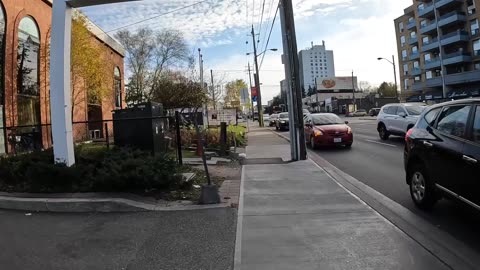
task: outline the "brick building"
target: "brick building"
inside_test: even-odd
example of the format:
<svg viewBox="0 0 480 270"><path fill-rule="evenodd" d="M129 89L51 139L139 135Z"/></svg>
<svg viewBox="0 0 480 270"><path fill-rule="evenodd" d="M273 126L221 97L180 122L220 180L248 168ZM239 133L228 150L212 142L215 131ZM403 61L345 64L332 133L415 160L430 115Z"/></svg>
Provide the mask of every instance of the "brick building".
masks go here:
<svg viewBox="0 0 480 270"><path fill-rule="evenodd" d="M49 88L49 71L48 60L52 10L52 0L0 0L0 102L1 110L0 125L3 129L0 133L0 154L13 152L13 139L26 141L29 146L37 148L47 148L52 145ZM84 121L106 120L112 118L111 111L124 106L124 82L123 78L124 64L124 49L120 44L104 33L88 20L88 28L92 34L91 38L105 51L106 65L111 66L111 81L107 83L112 90L102 101L91 103L86 97L74 107L73 116L73 122ZM94 124L73 124L74 139L77 141L89 138L91 135L100 136L104 135L103 125L96 123ZM77 94L86 96L86 90L79 85Z"/></svg>

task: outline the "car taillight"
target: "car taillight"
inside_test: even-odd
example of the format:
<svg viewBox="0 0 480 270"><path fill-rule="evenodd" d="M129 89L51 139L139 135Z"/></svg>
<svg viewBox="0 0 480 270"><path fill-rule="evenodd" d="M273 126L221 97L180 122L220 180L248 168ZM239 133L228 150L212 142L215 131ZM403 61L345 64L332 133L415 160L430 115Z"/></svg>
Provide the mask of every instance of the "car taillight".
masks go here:
<svg viewBox="0 0 480 270"><path fill-rule="evenodd" d="M323 132L319 130L315 130L314 133L315 136L322 136L323 134Z"/></svg>
<svg viewBox="0 0 480 270"><path fill-rule="evenodd" d="M347 127L347 134L352 134L352 129L349 127Z"/></svg>
<svg viewBox="0 0 480 270"><path fill-rule="evenodd" d="M410 138L414 130L414 128L412 128L408 130L405 136L405 140L407 143Z"/></svg>

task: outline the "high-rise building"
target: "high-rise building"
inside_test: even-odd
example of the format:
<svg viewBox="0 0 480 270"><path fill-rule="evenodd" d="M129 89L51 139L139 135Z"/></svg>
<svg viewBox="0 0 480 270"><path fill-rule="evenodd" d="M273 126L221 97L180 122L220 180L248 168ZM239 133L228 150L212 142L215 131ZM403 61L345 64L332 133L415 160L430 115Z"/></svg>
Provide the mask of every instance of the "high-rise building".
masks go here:
<svg viewBox="0 0 480 270"><path fill-rule="evenodd" d="M312 41L312 47L309 49L301 50L299 53L299 57L300 75L301 85L303 89L308 90L309 87L314 88L316 84L316 80L318 80L321 78L330 78L335 77L334 59L333 50L326 50L325 42L323 40L322 45L314 45Z"/></svg>
<svg viewBox="0 0 480 270"><path fill-rule="evenodd" d="M428 0L422 1L414 0L412 5L404 10L404 15L394 20L397 40L402 95L409 101L432 100L441 101L447 99L480 96L480 40L479 23L480 13L476 12L476 6L480 4L480 0Z"/></svg>

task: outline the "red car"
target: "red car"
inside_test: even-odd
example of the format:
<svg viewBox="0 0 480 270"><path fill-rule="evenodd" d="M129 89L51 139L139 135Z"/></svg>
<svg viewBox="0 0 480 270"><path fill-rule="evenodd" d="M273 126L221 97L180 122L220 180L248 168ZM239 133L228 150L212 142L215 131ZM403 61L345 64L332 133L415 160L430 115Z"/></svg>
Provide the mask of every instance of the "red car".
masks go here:
<svg viewBox="0 0 480 270"><path fill-rule="evenodd" d="M343 122L337 115L329 113L321 113L317 114L311 114L306 116L304 120L305 124L305 137L308 144L313 150L319 146L333 146L342 145L349 148L353 145L353 136L352 129L348 125L347 121Z"/></svg>

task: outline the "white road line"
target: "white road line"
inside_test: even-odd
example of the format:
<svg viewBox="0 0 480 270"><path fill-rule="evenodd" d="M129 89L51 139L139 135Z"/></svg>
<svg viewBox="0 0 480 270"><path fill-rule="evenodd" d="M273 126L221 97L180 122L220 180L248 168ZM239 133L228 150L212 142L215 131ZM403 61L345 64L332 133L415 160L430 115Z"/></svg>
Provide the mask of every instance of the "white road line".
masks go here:
<svg viewBox="0 0 480 270"><path fill-rule="evenodd" d="M364 141L368 141L369 142L378 144L392 147L398 147L395 145L389 144L375 141L367 139Z"/></svg>

